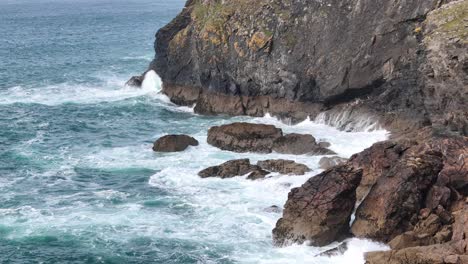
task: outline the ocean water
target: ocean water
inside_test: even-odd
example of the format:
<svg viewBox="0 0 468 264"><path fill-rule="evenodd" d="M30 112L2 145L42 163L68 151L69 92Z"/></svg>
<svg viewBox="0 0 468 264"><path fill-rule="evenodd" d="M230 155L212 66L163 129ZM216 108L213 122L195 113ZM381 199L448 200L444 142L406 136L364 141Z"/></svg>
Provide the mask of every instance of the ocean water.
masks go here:
<svg viewBox="0 0 468 264"><path fill-rule="evenodd" d="M238 154L219 150L206 144L207 129L212 126L237 121L275 124L287 132L312 133L317 139L332 142L332 149L345 158L388 136L385 131L347 133L309 120L294 126L288 126L270 117L259 118L237 117L207 117L194 114L191 108L174 106L159 92L161 84L157 76L150 73L142 90L123 86L129 77L143 71L154 56L153 45L155 31L171 20L183 8L184 0L0 0L0 125L0 263L363 263L363 252L387 248L367 240L349 239L349 251L343 255L330 258L315 255L334 246L318 248L301 245L279 248L272 247L271 230L282 213L270 213L263 210L272 205L283 206L290 189L300 185L320 171L317 164L321 157L280 155ZM298 177L276 175L263 181L248 181L243 177L224 180L216 179L201 179L195 175L199 170L232 159L245 157L255 160L279 158L293 159L311 166L314 172ZM193 135L202 145L177 154L158 154L151 151L154 139L170 133Z"/></svg>

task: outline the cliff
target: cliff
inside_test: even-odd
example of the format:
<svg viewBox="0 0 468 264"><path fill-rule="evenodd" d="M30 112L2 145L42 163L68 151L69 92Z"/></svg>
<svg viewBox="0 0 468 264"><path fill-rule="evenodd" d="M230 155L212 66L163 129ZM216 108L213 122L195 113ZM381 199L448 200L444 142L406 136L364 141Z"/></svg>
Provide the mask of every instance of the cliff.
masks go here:
<svg viewBox="0 0 468 264"><path fill-rule="evenodd" d="M313 118L320 112L325 110L352 107L353 111L370 114L378 118L381 123L392 129L402 129L432 124L449 126L452 130L467 134L468 63L467 54L467 31L466 27L467 1L458 1L457 8L444 8L447 1L435 0L379 1L369 0L233 0L229 1L213 0L189 0L184 9L174 20L158 32L155 45L157 56L151 66L162 78L165 92L176 104L189 105L196 104L196 112L204 114L226 113L236 115L263 116L266 112L281 117L290 117L294 121L301 120L309 116Z"/></svg>
<svg viewBox="0 0 468 264"><path fill-rule="evenodd" d="M155 45L157 56L150 66L163 79L163 91L177 105L195 105L196 113L262 116L267 113L296 122L308 117L315 118L344 129L353 129L359 119L368 118L393 132L392 140L379 143L351 158L344 166L332 168L308 180L302 187L291 190L283 215L273 231L274 244L281 245L308 240L317 245L327 244L350 234L389 243L393 251L367 254L367 263L407 263L408 257L415 263L466 263L468 259L468 159L468 0L404 0L400 1L344 0L189 0L184 9L172 22L157 32ZM348 226L355 200L358 204L352 228Z"/></svg>

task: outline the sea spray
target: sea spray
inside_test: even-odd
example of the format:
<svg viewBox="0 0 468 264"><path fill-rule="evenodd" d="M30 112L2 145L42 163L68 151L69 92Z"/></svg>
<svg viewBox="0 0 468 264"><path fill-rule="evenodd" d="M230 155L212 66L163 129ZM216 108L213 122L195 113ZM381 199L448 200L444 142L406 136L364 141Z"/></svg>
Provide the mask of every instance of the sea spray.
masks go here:
<svg viewBox="0 0 468 264"><path fill-rule="evenodd" d="M155 71L151 70L145 74L144 79L142 83L142 89L146 91L154 91L158 92L160 91L162 86L162 82L160 78L156 73Z"/></svg>

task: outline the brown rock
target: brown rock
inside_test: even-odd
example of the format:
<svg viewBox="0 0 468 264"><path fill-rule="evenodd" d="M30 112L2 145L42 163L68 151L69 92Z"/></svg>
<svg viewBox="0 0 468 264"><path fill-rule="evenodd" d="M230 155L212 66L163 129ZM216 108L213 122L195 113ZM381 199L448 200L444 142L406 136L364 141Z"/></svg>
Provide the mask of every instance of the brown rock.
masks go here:
<svg viewBox="0 0 468 264"><path fill-rule="evenodd" d="M380 176L402 157L409 148L416 143L410 142L397 143L390 141L386 141L384 142L380 142L375 144L369 148L358 154L353 155L350 159L350 163L356 168L363 169L363 177L360 185L357 190L357 198L359 202L365 197L373 185L376 183Z"/></svg>
<svg viewBox="0 0 468 264"><path fill-rule="evenodd" d="M440 153L428 152L415 155L410 155L400 160L393 166L382 176L378 180L365 199L358 208L356 212L356 219L352 226L352 230L353 234L359 237L364 237L386 242L388 242L396 236L411 229L412 225L416 222L424 196L435 180L439 172L442 168L442 158Z"/></svg>
<svg viewBox="0 0 468 264"><path fill-rule="evenodd" d="M449 202L451 195L451 190L447 187L434 185L429 191L427 195L425 203L427 208L433 210L437 208L440 205L446 208L448 207L450 200Z"/></svg>
<svg viewBox="0 0 468 264"><path fill-rule="evenodd" d="M284 154L291 154L298 155L307 154L324 155L328 155L337 154L332 151L328 149L317 144L315 138L311 135L304 134L300 134L292 133L294 134L289 134L281 137L275 140L273 147L273 151Z"/></svg>
<svg viewBox="0 0 468 264"><path fill-rule="evenodd" d="M441 264L446 263L445 259L449 257L453 259L455 255L458 260L460 254L451 244L445 243L447 244L440 244L427 246L417 247L412 247L406 248L399 250L383 251L366 253L365 257L366 261L366 264L403 264L407 263L422 264ZM458 264L463 262L454 262Z"/></svg>
<svg viewBox="0 0 468 264"><path fill-rule="evenodd" d="M282 136L282 130L270 125L244 123L234 123L228 125L216 126L209 129L208 134L208 143L221 149L237 152L252 152L269 153L272 151L273 143L275 140Z"/></svg>
<svg viewBox="0 0 468 264"><path fill-rule="evenodd" d="M185 135L168 135L158 139L154 144L153 149L156 152L178 152L183 151L186 149L190 146L198 146L199 142L195 139L192 137Z"/></svg>
<svg viewBox="0 0 468 264"><path fill-rule="evenodd" d="M332 157L324 157L320 159L319 164L320 168L324 170L326 170L338 165L342 165L342 164L346 163L347 159L336 156Z"/></svg>
<svg viewBox="0 0 468 264"><path fill-rule="evenodd" d="M322 246L343 238L349 234L349 223L354 207L356 201L355 196L355 190L358 185L362 175L362 171L353 168L349 166L344 165L333 168L309 179L306 183L299 188L292 189L288 196L288 200L285 206L283 216L277 223L273 233L273 237L275 245L282 246L297 242L300 243L310 240L312 245L317 246Z"/></svg>
<svg viewBox="0 0 468 264"><path fill-rule="evenodd" d="M453 234L452 241L468 240L468 204L466 204L464 208L453 213L454 217L453 230Z"/></svg>
<svg viewBox="0 0 468 264"><path fill-rule="evenodd" d="M256 164L261 168L272 172L277 172L282 174L295 175L304 175L305 173L310 171L310 170L307 166L303 164L297 163L295 161L289 160L284 160L278 159L280 160L270 160L260 161Z"/></svg>
<svg viewBox="0 0 468 264"><path fill-rule="evenodd" d="M226 178L233 178L231 177L246 175L246 174L258 169L258 167L251 165L249 159L241 159L237 160L233 160L229 161L217 166L210 167L199 172L198 175L203 178L213 177Z"/></svg>

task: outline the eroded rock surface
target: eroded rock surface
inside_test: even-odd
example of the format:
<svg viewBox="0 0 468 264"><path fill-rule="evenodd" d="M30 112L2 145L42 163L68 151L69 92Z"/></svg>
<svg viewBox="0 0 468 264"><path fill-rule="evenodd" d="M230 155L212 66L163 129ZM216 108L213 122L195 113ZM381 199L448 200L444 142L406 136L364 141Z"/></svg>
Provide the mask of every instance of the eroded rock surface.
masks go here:
<svg viewBox="0 0 468 264"><path fill-rule="evenodd" d="M273 146L273 151L284 154L288 154L301 155L305 154L322 155L332 155L336 153L326 148L329 145L322 143L317 143L315 139L312 135L292 133L283 136L275 140Z"/></svg>
<svg viewBox="0 0 468 264"><path fill-rule="evenodd" d="M291 160L284 160L280 159L278 160L271 160L259 161L257 164L259 167L265 170L273 172L277 172L281 174L294 175L303 175L311 170L304 164L301 164Z"/></svg>
<svg viewBox="0 0 468 264"><path fill-rule="evenodd" d="M234 123L228 125L218 126L210 128L208 132L208 143L221 149L237 152L251 152L270 153L272 150L274 141L282 136L282 130L271 125L244 123Z"/></svg>
<svg viewBox="0 0 468 264"><path fill-rule="evenodd" d="M277 223L273 232L273 236L275 245L282 246L294 243L301 243L307 241L311 241L311 245L322 246L343 238L349 234L349 223L356 200L355 195L355 190L361 180L362 170L356 170L350 166L343 165L334 168L311 178L303 185L299 188L292 189L288 196L288 200L285 206L283 216Z"/></svg>
<svg viewBox="0 0 468 264"><path fill-rule="evenodd" d="M407 230L414 222L413 216L418 214L424 201L425 194L437 179L437 175L441 170L443 165L441 152L427 152L412 156L400 160L382 175L378 180L362 203L358 208L356 212L356 219L352 226L352 230L353 234L359 237L364 237L386 242Z"/></svg>
<svg viewBox="0 0 468 264"><path fill-rule="evenodd" d="M229 161L217 166L210 167L199 172L198 175L203 178L215 177L224 178L232 178L232 177L245 175L259 168L251 164L249 159L240 159L238 160L233 160Z"/></svg>

